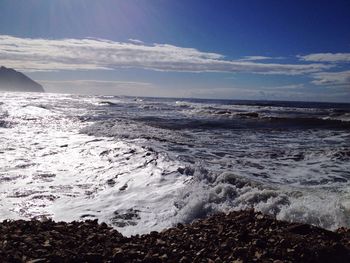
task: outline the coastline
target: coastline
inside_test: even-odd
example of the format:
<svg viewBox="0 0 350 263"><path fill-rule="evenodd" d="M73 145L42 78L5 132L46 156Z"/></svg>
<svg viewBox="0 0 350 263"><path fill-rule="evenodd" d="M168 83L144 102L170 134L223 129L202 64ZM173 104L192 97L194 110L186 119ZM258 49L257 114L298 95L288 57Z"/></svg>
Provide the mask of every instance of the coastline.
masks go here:
<svg viewBox="0 0 350 263"><path fill-rule="evenodd" d="M204 219L197 220L188 225L179 224L175 227L158 232L152 232L148 234L125 237L116 230L96 220L90 220L77 222L29 221L20 220L12 221L3 221L0 225L0 262L29 262L33 263L46 262L209 262L272 262L276 263L287 262L350 262L350 230L341 228L334 232L305 224L284 222L251 210L244 210L226 214L220 213Z"/></svg>

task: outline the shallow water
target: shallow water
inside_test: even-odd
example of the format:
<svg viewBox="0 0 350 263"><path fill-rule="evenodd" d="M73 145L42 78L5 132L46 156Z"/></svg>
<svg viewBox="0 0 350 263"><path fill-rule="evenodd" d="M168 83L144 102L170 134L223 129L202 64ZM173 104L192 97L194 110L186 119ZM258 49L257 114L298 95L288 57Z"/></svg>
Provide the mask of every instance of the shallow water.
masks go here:
<svg viewBox="0 0 350 263"><path fill-rule="evenodd" d="M280 219L305 222L332 229L342 226L350 227L350 104L207 100L144 98L140 99L127 97L16 93L0 93L0 219L30 218L50 217L56 220L74 220L96 218L114 226L127 235L158 230L180 222L188 222L215 212L233 210L252 207L265 213L274 214Z"/></svg>

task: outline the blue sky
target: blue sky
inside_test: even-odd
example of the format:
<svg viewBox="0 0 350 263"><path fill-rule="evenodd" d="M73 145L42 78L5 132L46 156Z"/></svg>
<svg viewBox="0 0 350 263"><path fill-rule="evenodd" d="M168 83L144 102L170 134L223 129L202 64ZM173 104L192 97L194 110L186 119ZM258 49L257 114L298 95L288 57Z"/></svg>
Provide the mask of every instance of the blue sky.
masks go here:
<svg viewBox="0 0 350 263"><path fill-rule="evenodd" d="M332 101L350 101L350 1L302 1L262 0L210 1L188 0L184 1L138 0L0 0L0 64L22 71L41 83L48 91L97 94L215 98Z"/></svg>

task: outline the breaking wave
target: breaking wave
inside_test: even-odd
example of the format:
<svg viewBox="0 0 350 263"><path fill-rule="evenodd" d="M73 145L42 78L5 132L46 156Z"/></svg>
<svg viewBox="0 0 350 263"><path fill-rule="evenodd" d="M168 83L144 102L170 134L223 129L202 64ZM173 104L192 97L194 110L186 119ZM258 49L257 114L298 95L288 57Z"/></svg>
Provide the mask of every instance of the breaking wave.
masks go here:
<svg viewBox="0 0 350 263"><path fill-rule="evenodd" d="M149 232L171 226L179 222L188 222L217 212L252 208L285 220L305 222L330 229L350 225L350 187L350 161L349 105L282 102L264 102L185 100L146 98L36 94L19 94L7 94L0 107L0 219L50 217L56 220L72 220L99 219L117 228L126 235Z"/></svg>

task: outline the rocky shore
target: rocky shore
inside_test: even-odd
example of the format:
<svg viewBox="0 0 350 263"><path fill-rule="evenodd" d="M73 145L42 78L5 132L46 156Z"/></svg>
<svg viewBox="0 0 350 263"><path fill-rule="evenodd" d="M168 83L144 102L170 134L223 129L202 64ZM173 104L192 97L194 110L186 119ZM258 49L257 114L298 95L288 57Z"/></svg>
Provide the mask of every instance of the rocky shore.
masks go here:
<svg viewBox="0 0 350 263"><path fill-rule="evenodd" d="M0 262L28 262L32 263L51 262L204 262L208 263L219 262L271 262L275 263L290 262L350 262L350 230L342 229L333 232L304 224L290 223L276 220L268 216L252 211L241 211L228 214L220 214L185 225L179 224L175 227L163 231L129 237L124 236L104 223L100 224L96 221L73 222L33 221L5 221L0 224Z"/></svg>

